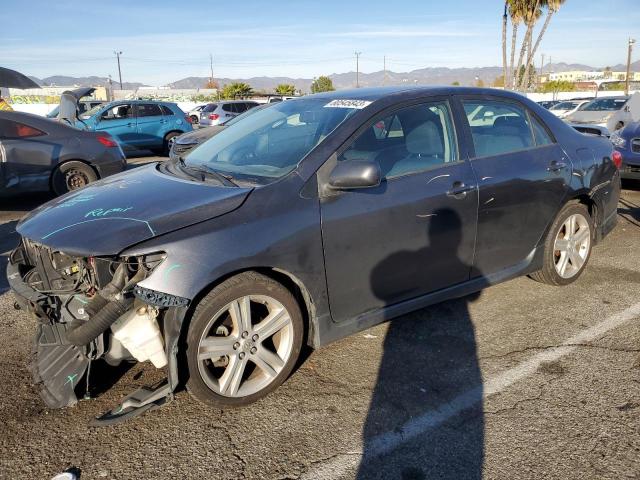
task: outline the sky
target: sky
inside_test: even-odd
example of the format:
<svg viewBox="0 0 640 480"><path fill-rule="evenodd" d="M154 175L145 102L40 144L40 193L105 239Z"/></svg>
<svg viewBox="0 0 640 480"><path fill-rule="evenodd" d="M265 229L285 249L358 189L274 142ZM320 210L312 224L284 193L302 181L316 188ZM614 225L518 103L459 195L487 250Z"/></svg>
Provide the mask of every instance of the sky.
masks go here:
<svg viewBox="0 0 640 480"><path fill-rule="evenodd" d="M504 2L500 0L451 0L447 2L420 0L369 1L329 0L284 0L231 2L158 0L143 2L116 0L93 2L82 0L8 0L0 9L3 21L0 30L0 64L40 78L53 75L118 77L115 51L121 51L123 81L137 81L153 85L161 85L189 76L209 77L210 71L209 54L213 55L214 77L248 78L255 76L281 76L310 78L322 75L355 71L355 52L360 52L360 71L367 72L382 70L385 55L388 69L401 72L427 67L476 67L501 65L501 19ZM538 51L555 62L581 63L597 67L626 63L627 37L636 36L640 42L640 10L637 0L566 0L565 4L554 17ZM640 58L640 46L635 57Z"/></svg>

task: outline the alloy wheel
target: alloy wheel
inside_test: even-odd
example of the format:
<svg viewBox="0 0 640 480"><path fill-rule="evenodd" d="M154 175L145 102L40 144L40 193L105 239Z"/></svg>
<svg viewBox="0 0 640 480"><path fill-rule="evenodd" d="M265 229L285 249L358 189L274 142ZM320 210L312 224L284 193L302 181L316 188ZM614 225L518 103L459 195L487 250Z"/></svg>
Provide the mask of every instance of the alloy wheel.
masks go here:
<svg viewBox="0 0 640 480"><path fill-rule="evenodd" d="M283 369L291 354L293 347L294 329L290 314L282 304L273 298L263 295L248 295L235 300L227 304L211 318L200 339L198 346L198 370L203 380L211 390L220 395L228 397L244 397L260 391L272 382Z"/></svg>
<svg viewBox="0 0 640 480"><path fill-rule="evenodd" d="M581 214L573 214L567 218L558 231L554 244L554 262L556 271L560 277L567 279L572 277L579 273L588 257L591 244L591 233L588 220Z"/></svg>

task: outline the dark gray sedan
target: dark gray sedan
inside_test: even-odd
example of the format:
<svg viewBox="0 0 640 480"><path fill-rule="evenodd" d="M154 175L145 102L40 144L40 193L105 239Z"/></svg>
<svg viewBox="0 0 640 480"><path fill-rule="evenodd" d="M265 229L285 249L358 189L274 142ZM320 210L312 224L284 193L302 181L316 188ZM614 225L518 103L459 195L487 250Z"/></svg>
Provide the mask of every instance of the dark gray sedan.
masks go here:
<svg viewBox="0 0 640 480"><path fill-rule="evenodd" d="M98 179L123 171L126 167L125 157L119 145L107 133L82 131L76 128L49 119L26 113L1 111L0 116L0 197L21 193L48 191L52 190L59 195L82 187Z"/></svg>
<svg viewBox="0 0 640 480"><path fill-rule="evenodd" d="M580 134L544 108L515 93L488 89L437 87L391 87L330 92L277 103L229 127L179 160L149 165L103 181L49 203L25 217L16 228L23 240L10 256L6 274L19 306L39 317L33 362L34 379L47 405L61 407L75 403L89 382L103 382L102 376L90 376L89 364L100 357L113 366L122 361L149 361L157 368L166 368L167 382L132 393L124 402L101 418L103 422L121 421L167 402L178 385L185 382L191 394L211 407L248 405L273 391L294 371L304 344L315 348L411 311L523 275L554 286L567 285L577 280L586 267L593 248L616 226L621 164L608 139Z"/></svg>

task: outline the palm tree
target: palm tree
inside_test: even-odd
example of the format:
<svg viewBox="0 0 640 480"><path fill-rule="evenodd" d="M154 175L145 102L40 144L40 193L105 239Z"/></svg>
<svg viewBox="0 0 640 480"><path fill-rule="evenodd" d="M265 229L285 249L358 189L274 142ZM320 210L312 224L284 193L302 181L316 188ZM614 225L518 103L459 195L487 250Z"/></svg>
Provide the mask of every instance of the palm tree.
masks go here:
<svg viewBox="0 0 640 480"><path fill-rule="evenodd" d="M515 61L515 53L517 41L518 28L524 17L526 0L508 0L509 8L509 15L512 25L512 29L511 48L509 70L508 74L505 78L505 88L509 88L514 89L516 85L516 72L514 63Z"/></svg>
<svg viewBox="0 0 640 480"><path fill-rule="evenodd" d="M527 28L524 39L523 40L521 46L518 63L515 71L512 73L514 77L514 85L518 88L520 88L520 83L518 80L518 75L524 62L525 54L529 49L532 38L533 29L537 20L543 14L540 7L542 0L523 0L523 20Z"/></svg>
<svg viewBox="0 0 640 480"><path fill-rule="evenodd" d="M291 84L278 84L275 89L275 93L279 95L290 96L296 95L295 94L295 86Z"/></svg>
<svg viewBox="0 0 640 480"><path fill-rule="evenodd" d="M504 11L502 19L502 51L503 73L503 78L506 79L507 77L507 49L506 42L507 30L508 10L509 0L505 0L504 7ZM504 86L506 89L506 84Z"/></svg>
<svg viewBox="0 0 640 480"><path fill-rule="evenodd" d="M532 64L535 57L536 52L545 33L552 17L559 9L566 0L541 0L542 4L547 7L547 13L545 21L528 58L525 70L524 78L528 78L529 73Z"/></svg>

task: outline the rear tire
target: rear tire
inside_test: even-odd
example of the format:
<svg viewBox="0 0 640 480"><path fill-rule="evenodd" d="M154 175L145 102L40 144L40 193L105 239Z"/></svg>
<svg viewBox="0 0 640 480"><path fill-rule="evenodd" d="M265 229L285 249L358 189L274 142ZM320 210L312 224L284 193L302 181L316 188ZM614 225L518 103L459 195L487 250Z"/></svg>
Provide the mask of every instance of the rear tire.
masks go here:
<svg viewBox="0 0 640 480"><path fill-rule="evenodd" d="M567 285L577 280L584 270L590 257L594 238L594 226L593 221L586 206L580 203L572 202L564 206L557 216L550 229L544 243L543 266L541 270L530 274L531 278L542 283L557 286Z"/></svg>
<svg viewBox="0 0 640 480"><path fill-rule="evenodd" d="M186 354L189 373L187 389L198 400L209 406L220 408L247 405L264 397L283 383L291 373L300 355L304 330L303 318L298 303L290 291L275 280L255 272L245 272L227 280L216 287L200 301L193 314L187 336L187 349Z"/></svg>
<svg viewBox="0 0 640 480"><path fill-rule="evenodd" d="M58 166L53 173L52 178L52 188L54 192L58 196L81 188L98 179L97 173L88 165L80 161L68 161Z"/></svg>
<svg viewBox="0 0 640 480"><path fill-rule="evenodd" d="M199 120L198 116L194 115L193 115L189 118L191 118L192 124L196 124L196 126L199 122Z"/></svg>

